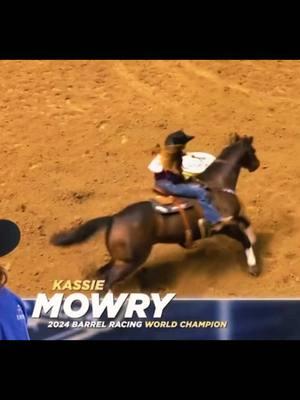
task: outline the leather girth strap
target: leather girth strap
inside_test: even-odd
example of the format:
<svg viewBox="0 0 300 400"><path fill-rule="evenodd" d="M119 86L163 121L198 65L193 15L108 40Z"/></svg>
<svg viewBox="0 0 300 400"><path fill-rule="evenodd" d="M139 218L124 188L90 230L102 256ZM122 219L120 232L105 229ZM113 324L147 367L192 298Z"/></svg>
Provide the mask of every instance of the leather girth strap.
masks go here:
<svg viewBox="0 0 300 400"><path fill-rule="evenodd" d="M182 203L176 198L174 198L174 203L178 206L179 212L183 220L185 232L185 242L184 246L187 248L191 248L193 244L193 235L191 227L185 211L183 207L182 208Z"/></svg>

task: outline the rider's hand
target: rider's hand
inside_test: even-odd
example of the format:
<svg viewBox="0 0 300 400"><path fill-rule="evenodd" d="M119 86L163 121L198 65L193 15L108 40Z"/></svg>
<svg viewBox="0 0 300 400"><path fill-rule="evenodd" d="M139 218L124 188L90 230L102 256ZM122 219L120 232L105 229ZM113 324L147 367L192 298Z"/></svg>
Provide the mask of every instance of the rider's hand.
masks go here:
<svg viewBox="0 0 300 400"><path fill-rule="evenodd" d="M184 181L187 183L200 183L198 179L196 177L192 176L188 178Z"/></svg>

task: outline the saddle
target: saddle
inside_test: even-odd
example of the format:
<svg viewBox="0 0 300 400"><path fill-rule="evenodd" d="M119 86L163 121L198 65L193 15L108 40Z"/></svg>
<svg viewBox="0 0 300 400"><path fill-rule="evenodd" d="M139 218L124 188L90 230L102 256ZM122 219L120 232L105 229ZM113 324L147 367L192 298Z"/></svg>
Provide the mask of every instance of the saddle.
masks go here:
<svg viewBox="0 0 300 400"><path fill-rule="evenodd" d="M194 206L194 202L189 198L179 197L170 195L158 187L154 187L153 190L156 194L155 198L151 200L155 208L159 213L164 214L171 214L180 212L180 210L190 208Z"/></svg>
<svg viewBox="0 0 300 400"><path fill-rule="evenodd" d="M156 194L155 198L151 200L155 210L161 214L167 215L169 214L180 213L184 224L185 230L185 243L184 247L191 248L193 244L193 236L191 226L188 218L186 214L187 209L195 208L199 218L198 224L202 239L207 235L203 213L202 209L199 203L193 199L183 197L179 197L170 195L160 188L158 187L154 187L153 190Z"/></svg>

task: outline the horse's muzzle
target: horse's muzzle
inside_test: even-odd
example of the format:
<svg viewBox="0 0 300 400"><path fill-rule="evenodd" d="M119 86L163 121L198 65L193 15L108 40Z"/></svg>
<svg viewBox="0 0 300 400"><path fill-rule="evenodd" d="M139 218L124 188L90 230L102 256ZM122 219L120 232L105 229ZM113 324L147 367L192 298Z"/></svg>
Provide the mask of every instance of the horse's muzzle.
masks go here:
<svg viewBox="0 0 300 400"><path fill-rule="evenodd" d="M249 168L248 167L249 172L253 172L257 170L260 166L260 161L258 160L254 162L253 163Z"/></svg>

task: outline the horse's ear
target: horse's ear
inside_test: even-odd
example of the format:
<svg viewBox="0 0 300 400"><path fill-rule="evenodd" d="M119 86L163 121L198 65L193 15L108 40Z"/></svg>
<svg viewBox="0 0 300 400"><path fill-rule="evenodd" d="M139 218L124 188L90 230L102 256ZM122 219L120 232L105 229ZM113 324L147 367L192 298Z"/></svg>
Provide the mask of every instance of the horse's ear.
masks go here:
<svg viewBox="0 0 300 400"><path fill-rule="evenodd" d="M245 136L244 138L245 142L251 145L253 142L253 138L254 140L253 136Z"/></svg>
<svg viewBox="0 0 300 400"><path fill-rule="evenodd" d="M240 136L236 133L232 133L230 136L230 144L234 144L235 143L239 140L240 140Z"/></svg>

